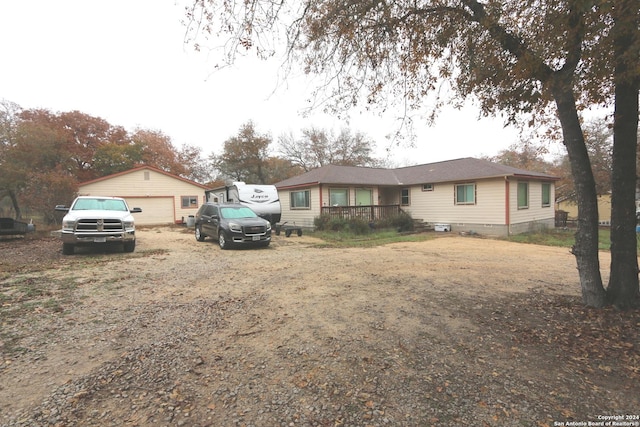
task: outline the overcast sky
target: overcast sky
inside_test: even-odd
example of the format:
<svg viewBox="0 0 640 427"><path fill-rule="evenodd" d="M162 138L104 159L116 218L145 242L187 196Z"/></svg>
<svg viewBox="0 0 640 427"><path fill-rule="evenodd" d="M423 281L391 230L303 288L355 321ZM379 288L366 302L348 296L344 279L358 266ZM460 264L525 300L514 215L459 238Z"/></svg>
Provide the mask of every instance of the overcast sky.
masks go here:
<svg viewBox="0 0 640 427"><path fill-rule="evenodd" d="M253 119L258 132L270 134L274 141L283 133L299 134L301 129L316 126L338 130L347 124L320 114L304 119L300 113L307 105L309 90L301 81L278 86L278 64L246 59L231 68L213 72L217 58L184 44L183 8L174 0L1 0L0 5L0 36L2 63L0 70L0 98L14 102L24 108L43 108L56 112L77 110L131 130L137 127L163 131L177 147L188 144L202 147L204 155L221 153L224 141L236 134L242 124ZM512 128L505 129L499 119L477 119L478 111L470 107L463 111L445 110L434 127L416 123L417 148L402 146L391 149L391 161L398 165L419 164L470 156L493 155L518 140L518 133ZM367 134L376 144L378 157L385 157L389 142L386 136L394 132L393 113L386 117L355 115L348 128Z"/></svg>

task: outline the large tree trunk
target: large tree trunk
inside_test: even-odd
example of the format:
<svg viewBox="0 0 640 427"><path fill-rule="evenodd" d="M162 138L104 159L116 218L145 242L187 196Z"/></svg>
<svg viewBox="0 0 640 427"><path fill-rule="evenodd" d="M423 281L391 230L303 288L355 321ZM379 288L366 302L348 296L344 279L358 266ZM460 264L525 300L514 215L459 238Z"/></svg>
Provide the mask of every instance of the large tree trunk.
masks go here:
<svg viewBox="0 0 640 427"><path fill-rule="evenodd" d="M567 149L575 185L576 196L578 208L578 224L575 243L572 251L576 258L582 292L583 302L588 306L601 308L606 305L606 294L601 277L598 253L598 221L597 198L595 182L578 115L570 78L563 79L563 75L556 75L552 83L552 89L562 127L564 143Z"/></svg>
<svg viewBox="0 0 640 427"><path fill-rule="evenodd" d="M638 32L638 7L637 0L619 1L614 12L614 57L616 62L614 70L615 100L612 189L611 238L611 272L607 291L609 302L622 309L630 308L638 303L637 297L639 293L635 205L637 132L638 128L638 98L639 84L637 74L634 70L634 64L638 65L637 47L634 51L634 37Z"/></svg>

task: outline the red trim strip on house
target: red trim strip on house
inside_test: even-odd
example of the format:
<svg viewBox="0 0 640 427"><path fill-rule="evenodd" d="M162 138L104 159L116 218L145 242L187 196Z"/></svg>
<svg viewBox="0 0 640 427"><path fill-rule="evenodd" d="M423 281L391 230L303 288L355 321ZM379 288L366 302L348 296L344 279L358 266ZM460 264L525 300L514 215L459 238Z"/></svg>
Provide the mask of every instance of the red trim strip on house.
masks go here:
<svg viewBox="0 0 640 427"><path fill-rule="evenodd" d="M508 234L510 234L510 205L509 201L510 195L510 191L509 180L507 176L505 176L505 223L507 227Z"/></svg>

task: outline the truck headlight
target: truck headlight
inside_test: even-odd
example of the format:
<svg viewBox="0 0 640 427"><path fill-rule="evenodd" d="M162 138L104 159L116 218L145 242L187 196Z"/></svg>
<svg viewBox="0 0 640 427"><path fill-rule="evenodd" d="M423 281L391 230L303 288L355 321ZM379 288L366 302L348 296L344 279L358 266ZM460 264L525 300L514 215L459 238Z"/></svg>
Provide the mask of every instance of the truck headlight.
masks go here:
<svg viewBox="0 0 640 427"><path fill-rule="evenodd" d="M238 223L230 222L229 225L230 230L236 232L240 232L242 231L241 227Z"/></svg>
<svg viewBox="0 0 640 427"><path fill-rule="evenodd" d="M124 219L123 224L124 229L133 229L134 227L134 220L125 220Z"/></svg>
<svg viewBox="0 0 640 427"><path fill-rule="evenodd" d="M62 224L62 230L65 231L74 231L76 223L76 220L74 219L63 219Z"/></svg>

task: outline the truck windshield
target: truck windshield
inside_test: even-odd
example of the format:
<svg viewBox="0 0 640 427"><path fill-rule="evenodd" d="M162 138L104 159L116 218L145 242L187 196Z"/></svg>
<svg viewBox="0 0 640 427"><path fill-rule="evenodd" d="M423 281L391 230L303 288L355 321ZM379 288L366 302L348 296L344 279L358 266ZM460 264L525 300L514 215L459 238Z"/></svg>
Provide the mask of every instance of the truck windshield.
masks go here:
<svg viewBox="0 0 640 427"><path fill-rule="evenodd" d="M97 210L120 211L127 211L127 207L123 200L103 199L78 199L74 205L72 209L75 210Z"/></svg>
<svg viewBox="0 0 640 427"><path fill-rule="evenodd" d="M221 216L226 219L243 218L254 218L258 216L249 208L245 207L223 207L220 211Z"/></svg>

